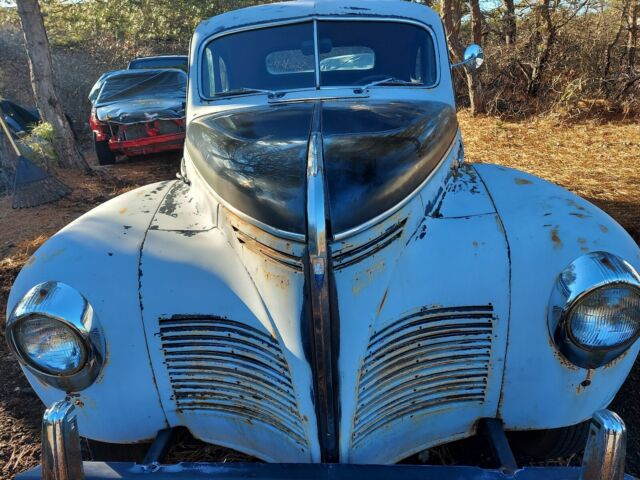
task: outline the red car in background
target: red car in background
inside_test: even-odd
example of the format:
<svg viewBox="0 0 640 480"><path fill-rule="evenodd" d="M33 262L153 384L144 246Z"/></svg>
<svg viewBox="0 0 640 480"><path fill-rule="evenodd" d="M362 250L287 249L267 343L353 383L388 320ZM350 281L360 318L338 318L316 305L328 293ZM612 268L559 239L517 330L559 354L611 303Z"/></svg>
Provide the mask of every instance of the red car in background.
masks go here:
<svg viewBox="0 0 640 480"><path fill-rule="evenodd" d="M99 85L91 92L92 110L89 121L94 140L96 154L100 165L113 164L118 155L135 156L183 149L185 134L185 109L187 78L185 71L177 69L135 69L110 72L102 76L98 81Z"/></svg>

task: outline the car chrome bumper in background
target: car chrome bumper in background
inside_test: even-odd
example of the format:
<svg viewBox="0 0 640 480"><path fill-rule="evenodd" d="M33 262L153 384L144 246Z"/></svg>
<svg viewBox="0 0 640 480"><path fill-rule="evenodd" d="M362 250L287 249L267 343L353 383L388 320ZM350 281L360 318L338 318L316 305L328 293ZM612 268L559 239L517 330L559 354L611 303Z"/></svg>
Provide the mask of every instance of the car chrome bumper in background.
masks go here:
<svg viewBox="0 0 640 480"><path fill-rule="evenodd" d="M157 462L165 455L170 441L170 430L161 431L142 464L91 462L82 462L79 436L73 403L62 400L47 409L43 418L42 437L42 466L16 476L18 480L42 479L47 480L104 480L150 478L156 480L191 479L239 479L243 478L264 479L380 479L463 480L621 480L634 478L624 474L626 443L626 431L623 421L614 413L603 409L593 416L583 460L582 467L539 467L513 468L514 461L499 422L493 419L484 422L483 428L502 467L495 470L457 466L381 465L327 464L274 464L260 463L204 464L184 463L172 465L162 465Z"/></svg>

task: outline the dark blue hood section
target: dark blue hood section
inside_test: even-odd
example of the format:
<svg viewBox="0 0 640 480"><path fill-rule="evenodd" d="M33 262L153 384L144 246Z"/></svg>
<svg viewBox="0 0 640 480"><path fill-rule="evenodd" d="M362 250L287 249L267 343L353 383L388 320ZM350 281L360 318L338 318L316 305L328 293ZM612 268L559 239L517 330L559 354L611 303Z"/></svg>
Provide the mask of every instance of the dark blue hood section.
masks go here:
<svg viewBox="0 0 640 480"><path fill-rule="evenodd" d="M357 226L383 213L397 204L419 186L439 163L456 136L458 127L454 109L449 105L437 102L374 102L361 100L279 104L205 116L191 122L187 130L186 148L197 169L221 198L245 214L271 227L299 234L306 234L306 213L305 203L307 147L314 108L321 108L325 171L332 233L336 234Z"/></svg>

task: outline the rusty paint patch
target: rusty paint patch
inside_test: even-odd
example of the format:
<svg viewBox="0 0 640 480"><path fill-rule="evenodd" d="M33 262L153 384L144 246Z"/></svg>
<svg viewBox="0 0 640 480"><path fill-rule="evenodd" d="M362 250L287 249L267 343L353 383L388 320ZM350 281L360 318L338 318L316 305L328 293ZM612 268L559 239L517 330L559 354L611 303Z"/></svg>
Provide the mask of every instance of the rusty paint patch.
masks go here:
<svg viewBox="0 0 640 480"><path fill-rule="evenodd" d="M600 230L604 233L608 233L609 230L608 229L605 225L600 224L599 226Z"/></svg>
<svg viewBox="0 0 640 480"><path fill-rule="evenodd" d="M559 249L557 248L562 248L563 245L558 233L558 228L557 226L553 228L552 229L550 235L552 241L554 245L554 248Z"/></svg>
<svg viewBox="0 0 640 480"><path fill-rule="evenodd" d="M506 232L503 223L498 215L494 215L494 218L497 225L498 229L503 236L506 236Z"/></svg>
<svg viewBox="0 0 640 480"><path fill-rule="evenodd" d="M603 256L600 261L601 261L602 265L613 272L616 273L617 269L616 268L611 262L609 258L605 256Z"/></svg>
<svg viewBox="0 0 640 480"><path fill-rule="evenodd" d="M354 278L354 283L352 288L353 294L359 294L369 283L373 281L375 274L383 269L385 264L384 258L369 268L363 271L357 273Z"/></svg>
<svg viewBox="0 0 640 480"><path fill-rule="evenodd" d="M586 378L581 382L580 382L576 388L576 393L579 394L586 390L591 384L592 380L591 381L593 370L587 370Z"/></svg>
<svg viewBox="0 0 640 480"><path fill-rule="evenodd" d="M124 214L126 213L128 209L125 207L124 207L119 210L119 214L123 215Z"/></svg>
<svg viewBox="0 0 640 480"><path fill-rule="evenodd" d="M384 307L384 306L386 302L389 290L388 288L386 289L381 302L378 309L377 314L379 315Z"/></svg>
<svg viewBox="0 0 640 480"><path fill-rule="evenodd" d="M575 200L571 199L567 199L566 201L567 205L576 209L580 211L585 211L585 208L577 203Z"/></svg>
<svg viewBox="0 0 640 480"><path fill-rule="evenodd" d="M472 244L474 248L478 248L479 244L478 242L474 240L472 243Z"/></svg>
<svg viewBox="0 0 640 480"><path fill-rule="evenodd" d="M275 273L264 269L264 276L267 282L271 283L281 289L286 290L290 285L290 280L288 277L281 275Z"/></svg>
<svg viewBox="0 0 640 480"><path fill-rule="evenodd" d="M522 178L515 178L514 180L517 185L529 185L533 183L530 180Z"/></svg>
<svg viewBox="0 0 640 480"><path fill-rule="evenodd" d="M568 214L570 215L581 219L588 217L587 216L587 215L580 213L576 212L572 212Z"/></svg>

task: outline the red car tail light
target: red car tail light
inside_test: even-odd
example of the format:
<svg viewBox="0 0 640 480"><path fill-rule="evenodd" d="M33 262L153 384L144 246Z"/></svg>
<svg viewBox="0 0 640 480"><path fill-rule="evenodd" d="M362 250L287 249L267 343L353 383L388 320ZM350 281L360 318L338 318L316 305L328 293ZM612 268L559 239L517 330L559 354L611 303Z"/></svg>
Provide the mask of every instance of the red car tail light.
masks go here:
<svg viewBox="0 0 640 480"><path fill-rule="evenodd" d="M101 123L98 119L96 115L95 109L93 109L90 116L89 120L89 124L92 131L95 135L95 141L104 141L108 139L108 136L105 130L105 125Z"/></svg>

